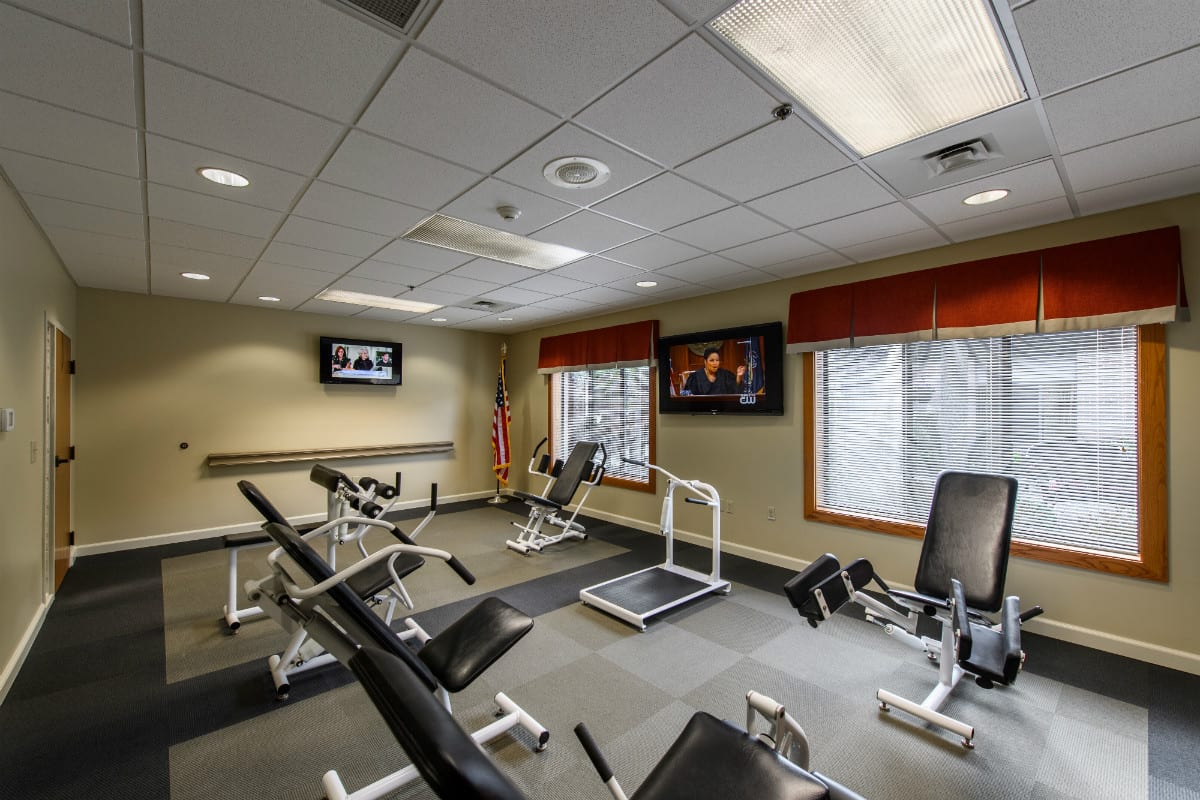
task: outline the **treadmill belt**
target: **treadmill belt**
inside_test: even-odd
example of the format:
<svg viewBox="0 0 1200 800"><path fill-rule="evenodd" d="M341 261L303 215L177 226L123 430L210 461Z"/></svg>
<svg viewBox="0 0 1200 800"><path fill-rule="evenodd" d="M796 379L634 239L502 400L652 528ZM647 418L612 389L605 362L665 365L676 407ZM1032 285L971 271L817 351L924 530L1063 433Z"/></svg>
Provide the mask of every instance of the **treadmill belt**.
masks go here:
<svg viewBox="0 0 1200 800"><path fill-rule="evenodd" d="M671 572L660 567L631 575L624 579L590 589L590 594L636 614L643 614L678 599L708 588L708 583Z"/></svg>

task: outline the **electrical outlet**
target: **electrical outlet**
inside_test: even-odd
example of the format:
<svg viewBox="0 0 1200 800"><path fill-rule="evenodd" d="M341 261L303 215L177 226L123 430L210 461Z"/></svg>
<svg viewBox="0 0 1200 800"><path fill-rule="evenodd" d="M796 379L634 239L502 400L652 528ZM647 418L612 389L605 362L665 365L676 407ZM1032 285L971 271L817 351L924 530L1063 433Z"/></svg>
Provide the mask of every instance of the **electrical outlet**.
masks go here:
<svg viewBox="0 0 1200 800"><path fill-rule="evenodd" d="M767 506L767 517L768 521L776 521L776 508L773 506Z"/></svg>

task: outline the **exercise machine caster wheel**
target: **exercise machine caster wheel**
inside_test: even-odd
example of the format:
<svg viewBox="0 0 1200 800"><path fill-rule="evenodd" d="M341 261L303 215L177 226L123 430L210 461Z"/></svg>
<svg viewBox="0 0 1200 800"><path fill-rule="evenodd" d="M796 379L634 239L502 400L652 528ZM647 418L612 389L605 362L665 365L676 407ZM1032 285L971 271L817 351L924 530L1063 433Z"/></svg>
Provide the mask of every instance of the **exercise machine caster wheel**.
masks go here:
<svg viewBox="0 0 1200 800"><path fill-rule="evenodd" d="M972 739L962 738L960 743L965 749L969 750L973 750L975 746Z"/></svg>
<svg viewBox="0 0 1200 800"><path fill-rule="evenodd" d="M544 731L540 734L537 745L534 747L534 752L543 752L547 748L550 735L549 731Z"/></svg>
<svg viewBox="0 0 1200 800"><path fill-rule="evenodd" d="M880 701L878 704L880 711L885 712L890 712L890 706L886 702Z"/></svg>
<svg viewBox="0 0 1200 800"><path fill-rule="evenodd" d="M291 685L285 684L276 688L276 700L281 702L288 699Z"/></svg>

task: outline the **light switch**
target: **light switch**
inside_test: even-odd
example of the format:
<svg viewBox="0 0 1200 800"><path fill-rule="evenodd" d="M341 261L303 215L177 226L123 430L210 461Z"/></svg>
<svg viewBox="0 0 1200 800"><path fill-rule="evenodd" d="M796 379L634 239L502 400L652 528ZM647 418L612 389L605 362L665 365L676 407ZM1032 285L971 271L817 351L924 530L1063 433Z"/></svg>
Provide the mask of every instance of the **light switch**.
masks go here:
<svg viewBox="0 0 1200 800"><path fill-rule="evenodd" d="M8 432L13 430L15 426L15 409L11 408L2 408L0 411L0 432Z"/></svg>

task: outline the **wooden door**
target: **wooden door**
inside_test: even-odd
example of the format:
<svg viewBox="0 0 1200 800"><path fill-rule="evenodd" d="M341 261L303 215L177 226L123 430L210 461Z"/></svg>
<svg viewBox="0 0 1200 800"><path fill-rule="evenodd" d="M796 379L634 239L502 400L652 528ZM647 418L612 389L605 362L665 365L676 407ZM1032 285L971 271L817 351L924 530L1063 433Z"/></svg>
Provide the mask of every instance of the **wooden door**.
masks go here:
<svg viewBox="0 0 1200 800"><path fill-rule="evenodd" d="M56 593L70 564L71 503L71 341L61 330L55 329L55 351L54 466L54 589Z"/></svg>

